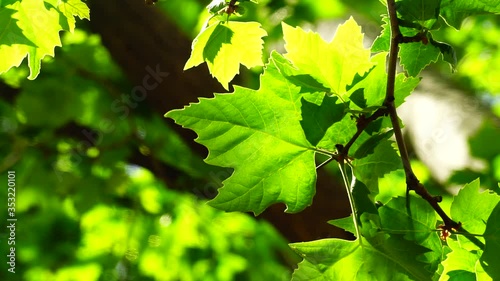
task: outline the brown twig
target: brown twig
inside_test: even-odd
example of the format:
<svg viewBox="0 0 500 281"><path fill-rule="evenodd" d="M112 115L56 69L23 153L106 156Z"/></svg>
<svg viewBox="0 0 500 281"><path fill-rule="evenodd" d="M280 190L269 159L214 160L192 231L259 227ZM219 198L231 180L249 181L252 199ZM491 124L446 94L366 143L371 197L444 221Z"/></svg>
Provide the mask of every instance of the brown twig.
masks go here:
<svg viewBox="0 0 500 281"><path fill-rule="evenodd" d="M337 152L336 154L329 151L317 150L316 151L323 154L330 156L330 158L322 163L315 168L318 168L327 164L334 160L341 164L345 163L345 161L349 159L348 153L350 148L369 124L377 119L382 116L387 115L387 110L385 107L381 107L374 112L370 117L366 117L362 115L357 118L357 130L356 132L345 146L340 144L336 145Z"/></svg>
<svg viewBox="0 0 500 281"><path fill-rule="evenodd" d="M397 60L398 52L400 43L408 42L402 34L399 27L396 9L395 0L387 0L387 6L389 15L391 31L391 37L387 72L388 74L386 90L386 97L383 105L388 109L396 140L401 157L406 177L407 191L413 190L424 199L427 201L443 220L445 228L451 230L461 228L461 224L454 221L445 213L439 205L440 197L432 196L427 190L419 181L412 169L403 137L397 113L394 102L395 98L394 94L395 88L395 83ZM420 40L424 40L421 35Z"/></svg>
<svg viewBox="0 0 500 281"><path fill-rule="evenodd" d="M357 122L356 124L357 130L356 132L346 145L339 151L340 156L344 159L348 157L348 153L350 148L361 134L367 127L370 123L374 121L380 117L386 115L388 112L386 107L382 107L378 109L369 117L365 117L364 114L357 118Z"/></svg>

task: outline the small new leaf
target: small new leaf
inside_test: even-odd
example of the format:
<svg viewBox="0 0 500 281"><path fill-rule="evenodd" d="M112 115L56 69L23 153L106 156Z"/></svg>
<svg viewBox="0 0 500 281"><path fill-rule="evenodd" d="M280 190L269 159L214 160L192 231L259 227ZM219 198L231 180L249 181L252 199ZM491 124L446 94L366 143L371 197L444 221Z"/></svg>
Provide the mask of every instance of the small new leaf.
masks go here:
<svg viewBox="0 0 500 281"><path fill-rule="evenodd" d="M420 42L415 42L413 43L409 43L401 44L400 47L399 57L400 57L402 66L407 72L409 76L415 77L429 64L437 62L441 53L439 48L431 44L424 44Z"/></svg>
<svg viewBox="0 0 500 281"><path fill-rule="evenodd" d="M207 63L210 73L223 85L225 89L229 89L228 83L239 73L240 64L249 68L263 65L262 61L263 37L267 35L259 23L253 22L235 22L231 21L224 24L220 22L213 24L200 32L193 42L191 55L184 68L184 70L197 66L203 62Z"/></svg>

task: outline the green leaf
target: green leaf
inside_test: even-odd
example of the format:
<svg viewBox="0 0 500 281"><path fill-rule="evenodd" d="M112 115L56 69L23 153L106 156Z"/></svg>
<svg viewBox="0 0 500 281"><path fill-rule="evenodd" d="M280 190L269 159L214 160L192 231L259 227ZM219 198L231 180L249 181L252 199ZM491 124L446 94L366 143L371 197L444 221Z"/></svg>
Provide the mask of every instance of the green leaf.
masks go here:
<svg viewBox="0 0 500 281"><path fill-rule="evenodd" d="M459 29L463 20L470 15L487 13L500 14L500 0L483 0L479 1L461 0L441 0L441 15L446 21L449 25Z"/></svg>
<svg viewBox="0 0 500 281"><path fill-rule="evenodd" d="M366 157L359 159L355 159L353 162L355 176L361 181L364 182L374 197L378 192L378 179L390 172L398 169L402 167L401 160L395 150L391 145L391 141L383 140L375 147L374 152ZM405 186L395 187L393 188L405 188Z"/></svg>
<svg viewBox="0 0 500 281"><path fill-rule="evenodd" d="M166 116L172 118L178 123L195 131L199 136L196 141L206 146L210 150L206 162L215 165L234 168L234 173L230 178L224 181L217 197L209 205L229 211L252 211L258 214L273 203L282 202L287 205L287 212L298 212L310 205L315 192L314 187L316 179L314 152L311 145L307 140L300 125L300 88L293 85L280 74L271 57L261 78L261 86L259 90L251 90L235 86L235 92L231 94L217 94L213 99L201 99L199 103L192 104L181 110L170 111ZM273 53L274 57L280 55Z"/></svg>
<svg viewBox="0 0 500 281"><path fill-rule="evenodd" d="M302 98L319 106L322 103L325 96L325 92L329 92L329 89L323 87L312 77L307 75L303 75L301 71L293 67L292 63L283 56L275 51L272 51L270 56L273 67L277 69L281 76L280 79L286 80L287 84L294 89L298 87L300 93ZM288 99L288 96L286 95L287 91L277 91L278 96L279 94L283 99ZM300 107L303 101L298 100L298 106Z"/></svg>
<svg viewBox="0 0 500 281"><path fill-rule="evenodd" d="M375 106L367 107L366 101L367 102L366 98L364 96L364 88L360 88L356 90L351 94L350 99L354 104L360 108L362 109L360 110L352 109L348 109L347 112L356 113L371 113L381 107L382 106Z"/></svg>
<svg viewBox="0 0 500 281"><path fill-rule="evenodd" d="M454 49L451 45L442 42L436 41L431 37L429 41L429 42L440 50L442 56L444 61L449 63L449 64L453 73L456 71L457 63L457 58L456 53Z"/></svg>
<svg viewBox="0 0 500 281"><path fill-rule="evenodd" d="M419 197L409 197L409 208L407 208L407 198L403 197L397 197L390 200L389 202L378 209L381 219L381 223L384 231L391 233L397 233L404 234L404 238L408 240L413 241L431 250L423 255L424 260L431 265L429 271L436 271L441 261L443 254L443 248L436 229L437 220L435 211L425 200Z"/></svg>
<svg viewBox="0 0 500 281"><path fill-rule="evenodd" d="M356 233L355 226L354 226L352 214L348 217L338 219L330 220L329 219L328 223L335 226L340 228L346 231L355 235Z"/></svg>
<svg viewBox="0 0 500 281"><path fill-rule="evenodd" d="M389 131L378 133L371 136L365 141L360 145L353 155L354 158L361 158L365 157L370 154L374 153L374 151L376 147L382 140L386 140L390 138L393 134L393 130L389 130Z"/></svg>
<svg viewBox="0 0 500 281"><path fill-rule="evenodd" d="M440 280L482 280L486 279L476 279L476 269L479 264L478 257L477 253L472 252L462 248L458 242L448 238L447 244L453 250L447 254L446 259L442 262L443 268L442 276Z"/></svg>
<svg viewBox="0 0 500 281"><path fill-rule="evenodd" d="M237 22L231 21L226 23L218 22L213 24L200 32L193 42L191 55L184 68L184 70L197 66L203 62L207 63L210 73L223 85L225 89L228 89L228 83L239 73L240 63L248 68L263 65L262 61L263 37L267 35L258 22Z"/></svg>
<svg viewBox="0 0 500 281"><path fill-rule="evenodd" d="M379 208L379 212L382 220L382 224L385 231L391 231L395 233L405 233L404 237L409 240L415 241L420 244L427 240L431 234L436 233L436 214L430 205L424 200L418 197L412 197L406 198L402 197L397 197L392 199L386 204ZM409 200L409 210L407 207L407 199Z"/></svg>
<svg viewBox="0 0 500 281"><path fill-rule="evenodd" d="M361 244L359 240L349 241L337 239L326 239L309 242L289 244L291 248L297 252L304 260L300 263L298 268L293 275L292 281L311 280L361 280L365 281L378 280L386 280L390 275L390 280L430 280L432 274L425 270L425 263L420 262L415 258L424 253L426 249L396 236L391 236L380 234L377 243L373 244L364 240Z"/></svg>
<svg viewBox="0 0 500 281"><path fill-rule="evenodd" d="M74 16L89 19L89 10L87 6L79 0L56 1L22 0L6 6L0 10L0 56L2 59L0 62L0 73L6 72L13 66L18 67L27 55L30 74L28 78L32 80L36 78L40 71L41 65L41 60L48 55L54 57L54 48L61 45L59 31L64 30L73 31L75 24Z"/></svg>
<svg viewBox="0 0 500 281"><path fill-rule="evenodd" d="M397 10L400 15L402 20L417 23L421 26L430 29L436 22L439 16L440 4L441 0L403 0L396 2Z"/></svg>
<svg viewBox="0 0 500 281"><path fill-rule="evenodd" d="M399 58L401 59L401 63L410 76L416 77L421 70L431 63L438 61L440 53L443 57L443 60L449 63L454 72L457 64L456 53L450 45L441 42L435 41L430 33L428 33L429 41L432 44L424 44L421 42L408 43L400 44ZM389 19L385 16L383 19L383 29L381 34L377 37L372 46L372 52L389 51L390 43L390 32ZM416 31L415 29L402 27L401 32L406 36L413 36Z"/></svg>
<svg viewBox="0 0 500 281"><path fill-rule="evenodd" d="M387 53L383 52L372 57L371 61L374 66L366 76L360 81L350 88L348 94L351 98L360 89L365 89L363 90L366 107L380 106L383 102L385 98L386 90L387 73L386 72L386 61ZM410 95L413 90L418 84L420 80L419 78L411 77L406 77L402 72L396 76L395 89L395 105L397 106L401 105L406 97Z"/></svg>
<svg viewBox="0 0 500 281"><path fill-rule="evenodd" d="M380 106L385 98L387 76L386 71L386 61L387 53L383 52L375 55L371 58L371 62L374 66L366 76L366 77L357 83L351 88L349 90L348 95L350 96L360 89L364 89L364 96L366 107L376 106Z"/></svg>
<svg viewBox="0 0 500 281"><path fill-rule="evenodd" d="M382 32L374 41L371 48L372 52L389 51L390 45L391 36L390 21L387 15L382 16ZM422 28L417 25L400 20L400 30L402 35L407 37L411 37L416 35L422 32ZM404 24L408 24L410 26L404 26Z"/></svg>
<svg viewBox="0 0 500 281"><path fill-rule="evenodd" d="M343 24L339 26L332 41L328 43L323 40L319 34L311 32L305 32L300 28L294 28L284 23L282 24L284 37L286 43L285 47L287 51L286 58L292 61L293 65L302 71L309 74L326 87L332 90L334 94L344 98L346 90L346 86L350 84L356 74L360 75L369 70L372 65L370 61L370 50L363 47L363 34L354 19L351 18Z"/></svg>
<svg viewBox="0 0 500 281"><path fill-rule="evenodd" d="M302 119L300 123L303 129L307 139L312 145L317 145L324 136L331 125L341 120L345 114L344 111L345 105L337 103L338 99L337 97L324 97L323 101L320 106L303 99L302 100L302 105L301 109L302 115Z"/></svg>
<svg viewBox="0 0 500 281"><path fill-rule="evenodd" d="M401 60L401 63L405 71L407 71L408 75L415 77L428 65L437 61L441 53L439 48L438 48L432 44L424 44L420 42L416 42L412 43L400 44L400 49L399 56Z"/></svg>
<svg viewBox="0 0 500 281"><path fill-rule="evenodd" d="M427 65L437 62L441 54L444 61L450 65L452 72L456 71L457 61L456 54L454 48L448 44L436 41L432 37L429 32L429 44L424 44L420 42L402 44L399 54L401 59L401 63L410 76L417 76Z"/></svg>
<svg viewBox="0 0 500 281"><path fill-rule="evenodd" d="M391 37L389 19L386 15L382 19L383 22L382 27L382 31L380 35L375 39L371 47L371 51L374 52L388 52L390 48L390 43Z"/></svg>
<svg viewBox="0 0 500 281"><path fill-rule="evenodd" d="M371 193L367 187L364 183L356 179L352 184L351 189L352 195L358 218L357 218L360 223L361 227L366 229L371 227L369 226L363 225L363 219L365 222L369 222L370 226L372 224L371 220L375 217L377 217L375 220L377 225L379 224L378 220L378 212L376 207L374 203L373 196L371 196ZM364 214L369 220L364 220Z"/></svg>
<svg viewBox="0 0 500 281"><path fill-rule="evenodd" d="M396 76L395 87L395 106L398 107L404 102L405 98L409 96L417 86L419 83L421 79L416 77L407 77L402 73L401 73Z"/></svg>
<svg viewBox="0 0 500 281"><path fill-rule="evenodd" d="M65 26L65 30L70 30L68 31L73 32L75 28L75 16L77 16L81 19L90 19L90 12L88 6L80 0L64 0L60 1L56 1L56 3L59 3L58 8L60 12L64 15L67 22L67 29Z"/></svg>
<svg viewBox="0 0 500 281"><path fill-rule="evenodd" d="M317 147L331 151L335 151L335 144L346 144L350 140L357 130L355 121L351 116L346 114L340 121L336 123L329 127L323 137L317 145Z"/></svg>
<svg viewBox="0 0 500 281"><path fill-rule="evenodd" d="M276 66L285 78L295 85L301 87L301 93L305 94L307 93L311 94L320 93L330 93L332 90L324 86L313 77L309 74L302 71L294 67L289 60L281 56L274 56L273 60ZM324 98L322 94L321 99Z"/></svg>
<svg viewBox="0 0 500 281"><path fill-rule="evenodd" d="M500 203L498 203L491 213L489 217L486 225L486 229L484 233L485 244L485 248L483 254L481 258L482 265L485 271L495 280L500 280L500 259L497 257L500 252Z"/></svg>
<svg viewBox="0 0 500 281"><path fill-rule="evenodd" d="M451 206L451 217L456 221L461 222L463 227L470 233L475 234L480 234L484 233L488 219L492 211L500 200L500 196L493 192L488 190L483 192L479 192L480 186L480 181L478 179L464 186L455 197ZM467 250L476 250L479 248L463 235L457 237L460 242L462 247ZM481 242L485 240L481 237L477 237Z"/></svg>

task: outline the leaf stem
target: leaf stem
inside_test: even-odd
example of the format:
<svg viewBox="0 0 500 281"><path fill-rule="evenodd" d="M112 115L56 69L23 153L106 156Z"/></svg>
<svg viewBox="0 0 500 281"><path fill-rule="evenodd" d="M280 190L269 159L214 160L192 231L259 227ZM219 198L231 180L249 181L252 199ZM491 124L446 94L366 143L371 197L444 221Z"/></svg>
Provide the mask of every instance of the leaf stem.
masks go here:
<svg viewBox="0 0 500 281"><path fill-rule="evenodd" d="M318 153L328 156L329 158L318 165L317 164L316 169L318 169L323 166L329 163L334 160L335 160L338 162L340 162L339 157L339 155L333 152L318 148L313 148L312 150Z"/></svg>
<svg viewBox="0 0 500 281"><path fill-rule="evenodd" d="M399 149L406 177L407 191L413 190L430 204L442 219L446 228L449 229L461 229L461 224L454 221L445 213L439 205L438 202L440 202L439 197L432 196L422 184L418 180L412 169L403 137L397 113L394 102L395 98L394 94L395 90L395 83L397 60L398 52L400 43L403 43L403 37L400 30L396 10L395 0L387 0L387 5L390 22L391 32L391 37L387 71L388 75L387 78L386 95L384 105L388 111L394 131L395 138Z"/></svg>
<svg viewBox="0 0 500 281"><path fill-rule="evenodd" d="M358 214L352 193L353 191L353 187L355 183L355 178L353 173L352 173L352 177L351 184L348 183L347 172L346 174L345 166L345 162L343 161L338 163L342 176L348 197L351 208L351 209L353 216L353 220L356 233L356 237L358 238L360 244L362 244L362 239L360 233L358 221ZM352 166L351 168L350 166L351 170L352 171Z"/></svg>

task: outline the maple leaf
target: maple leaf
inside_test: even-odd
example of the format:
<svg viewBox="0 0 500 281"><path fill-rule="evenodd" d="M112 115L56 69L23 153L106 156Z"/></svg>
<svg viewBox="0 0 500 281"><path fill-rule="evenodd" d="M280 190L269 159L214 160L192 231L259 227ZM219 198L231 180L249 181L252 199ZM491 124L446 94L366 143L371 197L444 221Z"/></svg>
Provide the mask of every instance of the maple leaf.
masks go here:
<svg viewBox="0 0 500 281"><path fill-rule="evenodd" d="M263 37L267 35L258 22L237 22L229 21L225 23L219 22L208 27L200 32L193 42L191 55L184 68L184 70L197 66L203 62L207 63L210 73L223 85L225 89L228 89L228 84L239 72L240 63L248 68L263 65L262 61Z"/></svg>
<svg viewBox="0 0 500 281"><path fill-rule="evenodd" d="M325 86L331 89L333 93L343 97L346 91L346 86L350 84L356 74L362 74L370 69L372 65L370 61L370 50L363 47L363 34L360 27L352 17L343 24L339 26L332 41L328 43L321 39L319 34L311 32L304 32L301 28L296 28L283 24L283 30L287 53L285 57L291 61L300 70L308 73L320 82Z"/></svg>
<svg viewBox="0 0 500 281"><path fill-rule="evenodd" d="M281 56L274 52L261 77L261 87L257 91L236 86L233 94L217 94L211 99L201 99L199 103L192 104L181 110L170 111L166 116L174 119L177 123L194 130L198 135L196 141L209 148L209 154L205 162L215 165L234 168L234 174L223 182L224 186L220 188L218 196L209 203L213 206L229 211L252 211L258 214L273 203L282 202L287 205L287 212L298 212L310 204L313 196L316 177L314 151L305 136L300 124L300 89L284 78L275 66L273 57Z"/></svg>

